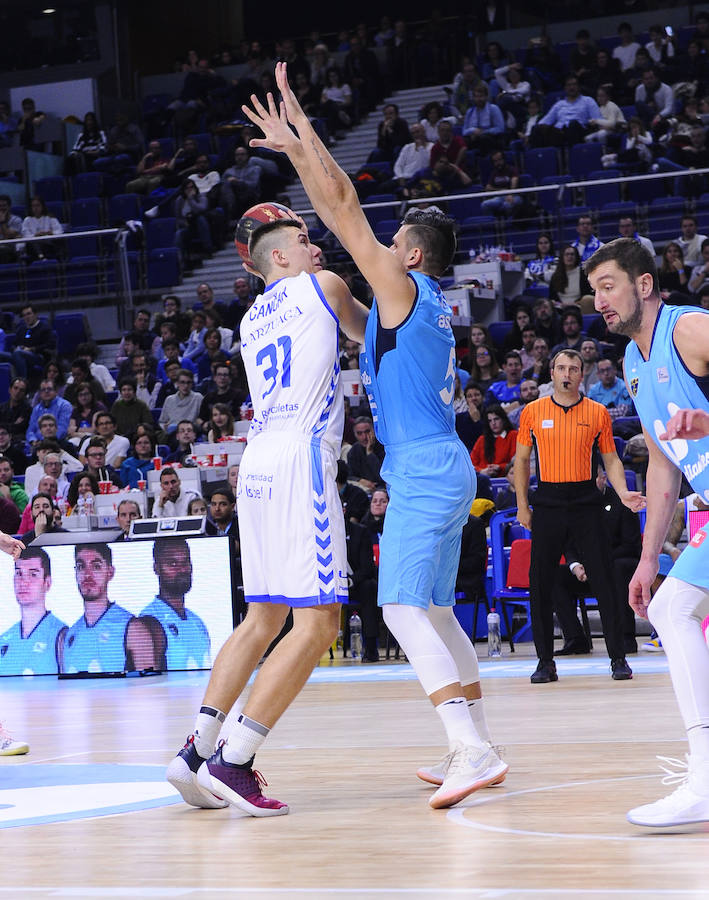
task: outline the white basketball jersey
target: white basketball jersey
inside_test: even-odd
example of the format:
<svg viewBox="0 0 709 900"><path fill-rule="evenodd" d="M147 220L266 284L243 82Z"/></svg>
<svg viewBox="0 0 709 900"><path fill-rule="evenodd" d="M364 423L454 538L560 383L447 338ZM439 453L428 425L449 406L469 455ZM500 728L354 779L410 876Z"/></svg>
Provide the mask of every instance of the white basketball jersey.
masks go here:
<svg viewBox="0 0 709 900"><path fill-rule="evenodd" d="M279 279L258 296L243 318L240 326L241 350L247 374L254 414L248 437L271 432L293 432L322 440L333 447L339 455L344 421L343 388L339 379L338 320L326 300L315 277L305 271L297 276Z"/></svg>

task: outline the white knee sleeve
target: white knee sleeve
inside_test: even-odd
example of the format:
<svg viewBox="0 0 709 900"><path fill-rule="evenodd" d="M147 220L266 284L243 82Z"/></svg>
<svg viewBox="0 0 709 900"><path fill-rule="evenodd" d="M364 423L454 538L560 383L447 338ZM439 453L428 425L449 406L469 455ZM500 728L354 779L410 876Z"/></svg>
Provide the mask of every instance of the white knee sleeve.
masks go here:
<svg viewBox="0 0 709 900"><path fill-rule="evenodd" d="M665 580L649 605L648 615L660 638L667 657L674 689L686 729L709 726L709 651L701 627L702 621L709 613L709 590L669 576Z"/></svg>
<svg viewBox="0 0 709 900"><path fill-rule="evenodd" d="M428 697L445 686L459 682L460 678L453 656L433 625L425 610L417 607L400 604L385 604L382 609L384 621L406 655Z"/></svg>
<svg viewBox="0 0 709 900"><path fill-rule="evenodd" d="M476 683L480 681L478 658L473 644L463 630L454 613L454 606L438 606L431 604L428 611L428 616L437 632L447 647L451 654L458 670L461 684L465 686Z"/></svg>

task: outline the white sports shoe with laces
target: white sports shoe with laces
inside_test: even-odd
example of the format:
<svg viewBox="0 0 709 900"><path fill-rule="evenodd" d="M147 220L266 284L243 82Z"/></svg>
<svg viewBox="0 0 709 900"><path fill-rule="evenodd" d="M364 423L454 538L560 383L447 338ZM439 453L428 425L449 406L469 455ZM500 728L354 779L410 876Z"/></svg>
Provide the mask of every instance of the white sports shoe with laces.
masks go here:
<svg viewBox="0 0 709 900"><path fill-rule="evenodd" d="M443 782L453 756L452 750L436 763L430 766L426 766L420 767L415 774L423 781L433 785L440 786ZM504 747L487 743L487 746L492 747L498 757L502 758L504 751ZM488 786L492 787L501 784L505 779L505 774L502 774L498 779L492 782Z"/></svg>
<svg viewBox="0 0 709 900"><path fill-rule="evenodd" d="M23 755L29 752L29 745L25 742L16 740L8 733L5 730L0 722L0 756L6 756Z"/></svg>
<svg viewBox="0 0 709 900"><path fill-rule="evenodd" d="M657 756L663 764L659 767L666 773L661 782L666 785L677 784L678 788L666 797L652 803L637 807L627 813L628 822L636 825L654 828L661 828L709 822L709 761L696 762L688 754L684 761L679 759Z"/></svg>
<svg viewBox="0 0 709 900"><path fill-rule="evenodd" d="M491 745L477 746L467 745L457 742L454 747L448 767L441 785L429 800L429 804L434 808L443 808L453 806L472 793L497 781L507 773L509 766L500 759Z"/></svg>

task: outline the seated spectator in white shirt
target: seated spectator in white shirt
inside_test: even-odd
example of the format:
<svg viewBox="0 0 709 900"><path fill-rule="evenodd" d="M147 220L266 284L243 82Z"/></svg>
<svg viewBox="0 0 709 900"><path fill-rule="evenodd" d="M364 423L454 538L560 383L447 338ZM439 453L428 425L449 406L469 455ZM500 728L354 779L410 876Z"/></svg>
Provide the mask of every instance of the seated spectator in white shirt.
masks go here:
<svg viewBox="0 0 709 900"><path fill-rule="evenodd" d="M116 419L110 412L99 412L95 417L95 425L96 435L104 439L106 446L106 464L118 470L128 454L130 447L129 439L116 433ZM85 457L89 439L81 446L80 455Z"/></svg>
<svg viewBox="0 0 709 900"><path fill-rule="evenodd" d="M613 58L618 60L623 71L633 67L637 52L640 48L640 44L633 40L633 31L631 25L626 22L622 22L618 27L617 31L621 39L621 44L615 47L612 53Z"/></svg>
<svg viewBox="0 0 709 900"><path fill-rule="evenodd" d="M431 149L433 144L427 140L424 127L419 123L415 123L409 128L414 142L404 145L394 164L393 170L401 188L405 188L408 181L420 170L429 167Z"/></svg>
<svg viewBox="0 0 709 900"><path fill-rule="evenodd" d="M177 393L165 398L159 421L160 427L165 431L172 431L180 421L187 419L200 425L199 414L203 398L201 394L193 391L194 377L192 373L186 369L181 369L176 380Z"/></svg>
<svg viewBox="0 0 709 900"><path fill-rule="evenodd" d="M683 216L681 220L681 235L675 239L683 251L684 263L686 267L693 267L702 261L701 246L708 236L697 232L697 220L695 216L687 214Z"/></svg>
<svg viewBox="0 0 709 900"><path fill-rule="evenodd" d="M175 469L167 466L160 471L160 492L155 501L152 512L153 518L169 518L187 516L190 502L194 498L201 496L196 492L189 489L183 489L180 479Z"/></svg>

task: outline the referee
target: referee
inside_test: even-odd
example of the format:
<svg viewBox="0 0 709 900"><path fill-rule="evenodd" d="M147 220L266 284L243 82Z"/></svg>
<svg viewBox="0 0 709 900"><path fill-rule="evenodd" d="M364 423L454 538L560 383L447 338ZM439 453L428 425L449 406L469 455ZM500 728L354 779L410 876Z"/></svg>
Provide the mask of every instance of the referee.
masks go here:
<svg viewBox="0 0 709 900"><path fill-rule="evenodd" d="M560 350L551 362L552 395L530 402L521 412L514 469L519 523L532 531L530 581L532 630L539 663L531 679L532 684L558 681L553 655L553 596L556 573L562 549L570 538L576 547L596 593L613 680L632 679L632 671L626 662L621 621L610 573L610 547L603 521L602 496L596 487L595 476L599 453L611 484L623 503L635 512L645 506L641 493L628 491L622 464L616 452L609 413L602 405L581 395L579 388L583 377L582 356L575 350ZM531 512L528 497L531 452L534 446L537 459L538 485Z"/></svg>

